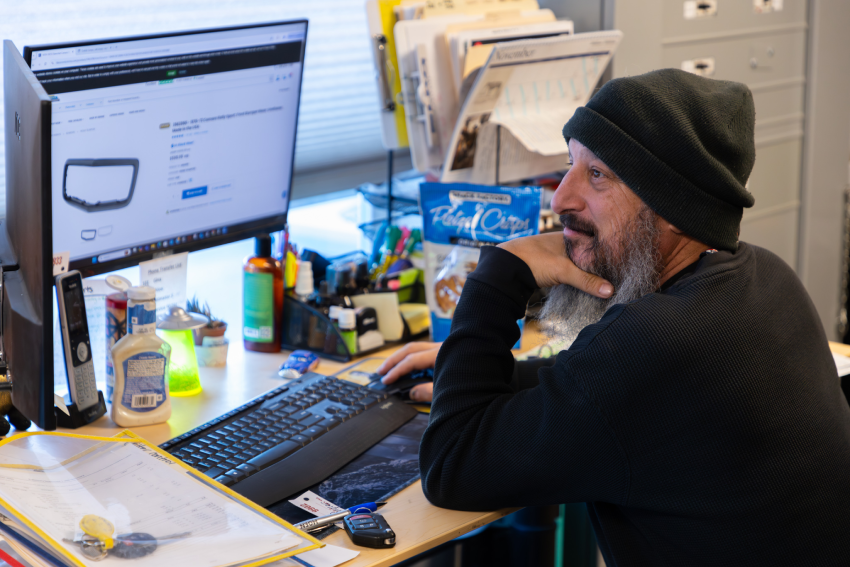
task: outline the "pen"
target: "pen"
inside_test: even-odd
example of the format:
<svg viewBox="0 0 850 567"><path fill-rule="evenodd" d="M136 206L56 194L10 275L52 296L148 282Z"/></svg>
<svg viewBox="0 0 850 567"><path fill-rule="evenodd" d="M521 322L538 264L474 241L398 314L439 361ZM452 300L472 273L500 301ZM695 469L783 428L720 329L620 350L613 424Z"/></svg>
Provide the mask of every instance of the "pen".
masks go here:
<svg viewBox="0 0 850 567"><path fill-rule="evenodd" d="M371 502L358 505L334 514L320 517L294 524L294 527L306 532L310 532L334 523L349 515L357 513L369 513L374 512L386 504L386 502Z"/></svg>

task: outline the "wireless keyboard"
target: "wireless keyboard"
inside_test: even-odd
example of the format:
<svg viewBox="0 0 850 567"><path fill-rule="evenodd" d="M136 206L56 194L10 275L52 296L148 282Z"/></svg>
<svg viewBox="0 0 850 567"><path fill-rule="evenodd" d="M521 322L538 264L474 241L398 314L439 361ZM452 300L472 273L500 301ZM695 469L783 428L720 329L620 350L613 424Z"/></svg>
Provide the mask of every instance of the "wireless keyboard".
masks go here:
<svg viewBox="0 0 850 567"><path fill-rule="evenodd" d="M262 506L268 506L322 481L414 417L417 411L394 396L349 382L313 373L308 373L180 436L163 443L160 447L186 463Z"/></svg>

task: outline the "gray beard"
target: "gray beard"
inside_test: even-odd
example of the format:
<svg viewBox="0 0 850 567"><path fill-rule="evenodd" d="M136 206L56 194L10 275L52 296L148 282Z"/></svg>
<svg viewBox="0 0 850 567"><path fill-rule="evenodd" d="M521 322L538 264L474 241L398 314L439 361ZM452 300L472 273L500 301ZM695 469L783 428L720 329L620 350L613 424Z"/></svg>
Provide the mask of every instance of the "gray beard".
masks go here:
<svg viewBox="0 0 850 567"><path fill-rule="evenodd" d="M586 249L591 259L588 265L579 265L581 269L604 278L613 284L615 291L611 298L605 299L597 298L569 285L562 284L551 288L539 316L543 330L551 339L572 343L583 328L600 320L609 307L618 304L631 302L658 289L662 265L659 244L660 232L656 225L657 215L644 204L636 215L618 234L618 242L603 241L596 234ZM565 255L574 261L578 256L570 241L565 238Z"/></svg>

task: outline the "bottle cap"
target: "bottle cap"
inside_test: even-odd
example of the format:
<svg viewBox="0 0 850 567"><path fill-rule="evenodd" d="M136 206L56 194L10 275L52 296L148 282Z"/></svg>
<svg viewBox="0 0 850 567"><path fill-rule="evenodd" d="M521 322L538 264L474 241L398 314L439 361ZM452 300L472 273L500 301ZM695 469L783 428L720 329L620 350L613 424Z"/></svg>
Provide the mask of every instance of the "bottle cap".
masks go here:
<svg viewBox="0 0 850 567"><path fill-rule="evenodd" d="M137 301L144 301L155 300L155 289L148 286L135 286L129 288L127 291L127 295L130 300Z"/></svg>
<svg viewBox="0 0 850 567"><path fill-rule="evenodd" d="M338 317L339 319L339 325L340 329L348 330L352 330L356 328L356 314L354 309L348 309L344 308L340 309Z"/></svg>
<svg viewBox="0 0 850 567"><path fill-rule="evenodd" d="M271 257L272 243L271 236L267 234L261 234L256 237L255 242L255 257Z"/></svg>
<svg viewBox="0 0 850 567"><path fill-rule="evenodd" d="M159 319L157 323L157 328L164 330L186 330L199 328L210 322L209 318L202 314L186 312L184 309L177 305L171 305L168 309L169 311L167 315Z"/></svg>
<svg viewBox="0 0 850 567"><path fill-rule="evenodd" d="M329 307L329 313L328 315L329 319L334 320L338 320L339 317L339 313L342 309L343 308L337 305L333 305Z"/></svg>
<svg viewBox="0 0 850 567"><path fill-rule="evenodd" d="M309 261L299 261L298 266L298 271L295 288L296 295L308 295L314 292L312 266Z"/></svg>

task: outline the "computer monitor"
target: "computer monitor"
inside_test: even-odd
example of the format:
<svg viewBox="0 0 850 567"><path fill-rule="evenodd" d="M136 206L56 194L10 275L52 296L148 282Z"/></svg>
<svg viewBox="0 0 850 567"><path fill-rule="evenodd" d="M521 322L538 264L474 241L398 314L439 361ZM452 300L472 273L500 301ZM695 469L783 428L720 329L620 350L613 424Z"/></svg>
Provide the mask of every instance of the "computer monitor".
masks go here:
<svg viewBox="0 0 850 567"><path fill-rule="evenodd" d="M283 229L289 207L307 20L53 45L25 46L23 56L52 100L52 253L69 252L70 266L87 276L127 267L161 255L201 249Z"/></svg>
<svg viewBox="0 0 850 567"><path fill-rule="evenodd" d="M6 216L0 225L0 261L3 275L2 298L2 341L7 370L13 382L12 401L23 414L45 430L55 429L54 401L53 344L51 187L51 102L48 95L36 79L12 42L6 40L3 47L4 67L4 91L6 194Z"/></svg>

